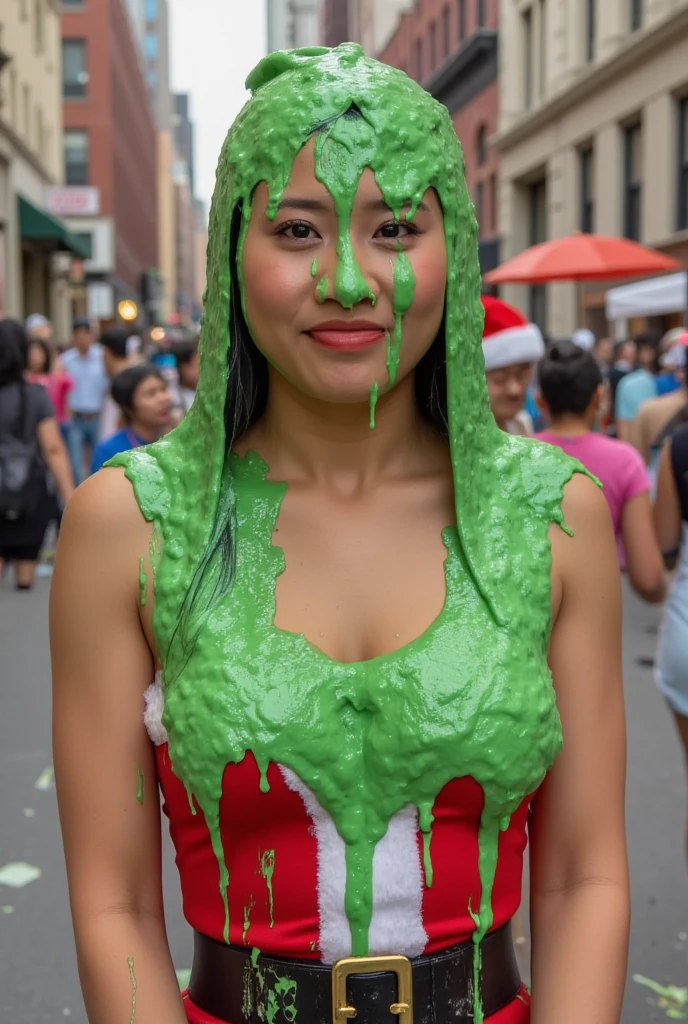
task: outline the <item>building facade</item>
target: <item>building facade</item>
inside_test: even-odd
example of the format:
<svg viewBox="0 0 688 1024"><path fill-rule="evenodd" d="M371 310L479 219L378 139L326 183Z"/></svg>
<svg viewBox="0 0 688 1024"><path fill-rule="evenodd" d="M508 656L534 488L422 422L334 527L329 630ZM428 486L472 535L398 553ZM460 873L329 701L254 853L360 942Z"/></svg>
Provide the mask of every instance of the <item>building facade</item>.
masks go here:
<svg viewBox="0 0 688 1024"><path fill-rule="evenodd" d="M155 125L143 64L130 14L124 0L101 0L97 3L68 5L62 20L62 87L64 122L65 180L76 209L83 196L91 199L80 208L80 215L66 221L88 243L91 252L86 264L86 312L95 319L109 323L116 318L119 301L132 298L140 308L142 321L154 322L159 318L150 298L155 295L158 270L157 146Z"/></svg>
<svg viewBox="0 0 688 1024"><path fill-rule="evenodd" d="M514 255L535 242L561 237L578 230L636 239L688 261L688 0L501 0L502 32L512 43L501 50L501 118L495 145L501 161L500 216L505 239L504 258ZM518 304L554 336L567 336L583 319L600 334L607 329L602 310L606 283L586 288L583 311L574 285L533 288L508 287L504 295Z"/></svg>
<svg viewBox="0 0 688 1024"><path fill-rule="evenodd" d="M159 291L159 315L164 322L176 311L176 202L173 176L174 166L174 114L170 78L169 9L167 0L129 0L138 4L142 21L141 47L150 99L156 124L157 138L158 245L160 274Z"/></svg>
<svg viewBox="0 0 688 1024"><path fill-rule="evenodd" d="M395 31L401 14L412 8L414 0L350 0L348 19L351 39L361 43L367 54L374 57L382 51Z"/></svg>
<svg viewBox="0 0 688 1024"><path fill-rule="evenodd" d="M318 44L319 26L319 0L267 0L268 51L314 46Z"/></svg>
<svg viewBox="0 0 688 1024"><path fill-rule="evenodd" d="M397 28L388 43L378 55L381 61L399 68L422 84L433 96L447 107L464 150L468 188L474 202L479 228L479 252L483 272L493 269L500 262L499 187L499 159L489 142L497 129L499 120L498 35L499 14L498 0L461 0L450 3L445 0L420 0L400 18Z"/></svg>
<svg viewBox="0 0 688 1024"><path fill-rule="evenodd" d="M37 0L35 4L0 3L0 317L9 316L21 319L34 312L43 313L53 321L58 342L68 340L70 328L70 275L73 255L82 258L86 251L83 244L73 237L63 221L49 214L49 198L53 189L62 183L63 167L62 136L62 111L60 87L60 5L54 0Z"/></svg>

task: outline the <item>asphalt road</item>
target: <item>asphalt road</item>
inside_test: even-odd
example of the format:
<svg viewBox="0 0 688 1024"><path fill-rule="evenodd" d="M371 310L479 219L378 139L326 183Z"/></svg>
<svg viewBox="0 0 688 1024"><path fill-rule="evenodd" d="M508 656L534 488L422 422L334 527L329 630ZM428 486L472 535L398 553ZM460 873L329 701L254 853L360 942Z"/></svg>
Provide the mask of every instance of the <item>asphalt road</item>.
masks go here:
<svg viewBox="0 0 688 1024"><path fill-rule="evenodd" d="M47 581L41 580L32 594L16 594L7 583L0 585L0 880L7 865L21 863L40 870L41 876L16 889L0 882L0 1020L5 1024L53 1024L66 1019L72 1024L86 1024L76 970L54 790L51 779L49 657L47 639ZM680 1012L680 1001L661 1006L661 997L632 979L636 973L662 985L688 986L688 889L683 851L686 792L681 756L670 718L652 683L651 666L659 614L626 594L624 656L629 732L628 831L631 860L634 914L628 988L622 1024L638 1024L688 1018L688 998L680 1018L668 1011ZM181 916L175 871L168 843L166 848L165 885L169 939L175 964L180 970L190 967L190 933Z"/></svg>

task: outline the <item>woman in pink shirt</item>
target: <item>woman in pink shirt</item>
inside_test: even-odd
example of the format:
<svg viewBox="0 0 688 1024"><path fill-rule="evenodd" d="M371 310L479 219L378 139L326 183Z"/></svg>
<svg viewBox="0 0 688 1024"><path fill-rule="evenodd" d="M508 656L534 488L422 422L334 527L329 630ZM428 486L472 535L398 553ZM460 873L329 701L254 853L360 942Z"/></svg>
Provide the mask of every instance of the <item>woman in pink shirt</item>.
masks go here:
<svg viewBox="0 0 688 1024"><path fill-rule="evenodd" d="M570 342L561 342L551 348L539 367L540 406L551 421L549 429L537 435L537 439L557 446L578 460L602 482L619 547L620 560L627 570L630 581L636 592L648 602L660 603L665 597L665 575L663 561L653 528L649 494L651 485L642 457L630 444L593 432L605 395L601 371L593 355Z"/></svg>
<svg viewBox="0 0 688 1024"><path fill-rule="evenodd" d="M61 361L57 358L51 371L52 355L50 347L43 339L35 338L29 341L27 352L27 370L25 375L27 382L39 384L45 387L55 408L57 421L62 432L68 418L68 396L73 387L72 378L67 374L62 366Z"/></svg>

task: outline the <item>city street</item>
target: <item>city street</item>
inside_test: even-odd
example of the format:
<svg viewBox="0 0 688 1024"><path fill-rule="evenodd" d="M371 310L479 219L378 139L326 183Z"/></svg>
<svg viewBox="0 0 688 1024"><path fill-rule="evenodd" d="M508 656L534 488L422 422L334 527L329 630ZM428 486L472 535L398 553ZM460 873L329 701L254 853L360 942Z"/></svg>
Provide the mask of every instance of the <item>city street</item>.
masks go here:
<svg viewBox="0 0 688 1024"><path fill-rule="evenodd" d="M8 1024L53 1024L65 1018L72 1024L85 1024L76 971L51 767L49 658L47 636L48 581L40 579L33 594L16 594L7 583L0 587L0 872L8 865L20 863L40 870L40 876L16 888L0 884L0 1018ZM688 986L686 873L683 856L685 786L679 749L669 717L653 685L650 664L653 653L658 612L644 607L627 593L625 615L625 676L629 724L629 774L628 823L631 859L634 915L629 975L638 974L663 985ZM680 1002L658 1006L659 995L629 979L623 1024L642 1024L669 1019L688 1019L688 1004L680 1011ZM174 867L167 845L165 873L168 927L175 966L181 970L189 968L190 934L181 916Z"/></svg>

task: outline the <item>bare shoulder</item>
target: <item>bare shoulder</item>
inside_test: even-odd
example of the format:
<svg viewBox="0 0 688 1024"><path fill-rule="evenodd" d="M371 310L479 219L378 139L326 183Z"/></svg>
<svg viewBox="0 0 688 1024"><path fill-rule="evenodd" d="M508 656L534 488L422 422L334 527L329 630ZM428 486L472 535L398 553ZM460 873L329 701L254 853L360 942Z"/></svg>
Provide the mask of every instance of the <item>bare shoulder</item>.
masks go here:
<svg viewBox="0 0 688 1024"><path fill-rule="evenodd" d="M552 614L555 622L566 598L578 593L582 598L592 586L602 589L618 587L619 573L616 546L610 511L601 488L590 478L577 472L565 487L562 505L564 529L557 525L550 527L552 559Z"/></svg>
<svg viewBox="0 0 688 1024"><path fill-rule="evenodd" d="M132 540L137 541L151 535L152 527L144 518L137 503L131 483L126 477L123 469L110 468L101 470L86 480L76 491L67 505L63 522L65 531L77 531L81 538L101 539L105 542Z"/></svg>

